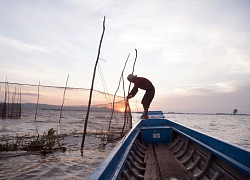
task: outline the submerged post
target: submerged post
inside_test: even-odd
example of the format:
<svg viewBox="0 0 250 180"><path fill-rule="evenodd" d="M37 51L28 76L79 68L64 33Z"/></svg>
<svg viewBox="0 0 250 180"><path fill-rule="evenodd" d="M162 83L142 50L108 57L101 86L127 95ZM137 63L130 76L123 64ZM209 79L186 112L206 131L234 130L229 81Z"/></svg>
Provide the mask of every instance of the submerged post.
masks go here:
<svg viewBox="0 0 250 180"><path fill-rule="evenodd" d="M85 120L84 127L84 131L82 140L81 149L82 150L84 145L86 133L88 121L89 114L91 103L92 98L92 94L93 90L95 77L96 69L98 62L100 54L101 46L105 30L105 17L104 15L103 26L103 31L101 37L100 43L99 44L98 53L95 65L92 79L92 83L90 91L89 100L88 107Z"/></svg>
<svg viewBox="0 0 250 180"><path fill-rule="evenodd" d="M39 100L39 92L40 82L39 80L38 90L38 94L36 107L35 118L35 122L36 120L37 115L37 111Z"/></svg>
<svg viewBox="0 0 250 180"><path fill-rule="evenodd" d="M19 110L19 116L21 119L22 109L21 96L21 84L20 86L20 95L19 93L20 97L19 102L20 103Z"/></svg>
<svg viewBox="0 0 250 180"><path fill-rule="evenodd" d="M68 74L65 87L64 89L63 100L61 107L60 113L59 124L60 122L60 121L62 117L62 112L65 99L65 94L66 90L69 77L69 74Z"/></svg>

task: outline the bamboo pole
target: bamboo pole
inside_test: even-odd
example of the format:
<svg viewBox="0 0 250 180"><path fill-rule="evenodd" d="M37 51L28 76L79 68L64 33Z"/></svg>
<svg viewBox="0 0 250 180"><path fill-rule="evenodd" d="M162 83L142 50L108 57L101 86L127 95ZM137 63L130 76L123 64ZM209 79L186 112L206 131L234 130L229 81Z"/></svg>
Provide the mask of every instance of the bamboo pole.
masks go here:
<svg viewBox="0 0 250 180"><path fill-rule="evenodd" d="M65 99L65 94L66 90L69 77L69 75L68 73L68 77L67 77L65 89L64 88L63 101L61 107L60 115L59 124L62 117L62 111Z"/></svg>
<svg viewBox="0 0 250 180"><path fill-rule="evenodd" d="M12 96L12 100L11 109L10 119L12 119L13 115L13 113L15 106L16 90L17 91L16 87L15 86L15 90ZM15 117L14 116L14 118L15 118Z"/></svg>
<svg viewBox="0 0 250 180"><path fill-rule="evenodd" d="M20 102L18 103L20 103L19 116L21 118L22 113L22 109L21 105L22 107L21 98L21 85L20 87L20 100L19 98Z"/></svg>
<svg viewBox="0 0 250 180"><path fill-rule="evenodd" d="M36 107L35 118L35 122L36 120L37 115L37 111L39 100L39 92L40 82L39 80L38 91L38 95Z"/></svg>
<svg viewBox="0 0 250 180"><path fill-rule="evenodd" d="M96 61L94 68L94 70L93 74L91 87L90 91L89 100L88 107L85 120L84 127L84 131L82 141L81 148L81 152L83 149L83 148L85 140L86 133L88 121L89 114L91 103L92 98L92 94L93 90L95 77L96 71L96 69L98 62L100 54L101 46L105 30L105 17L104 15L103 26L103 31L101 37L100 43L99 44L98 53Z"/></svg>
<svg viewBox="0 0 250 180"><path fill-rule="evenodd" d="M16 108L15 117L18 118L20 118L19 113L20 113L19 110L19 105L20 91L18 87L17 90L18 88L17 97L16 106L15 104Z"/></svg>
<svg viewBox="0 0 250 180"><path fill-rule="evenodd" d="M131 54L129 54L126 61L122 71L122 73L120 77L119 84L118 82L118 87L114 95L113 104L112 102L113 108L112 106L112 111L109 123L109 127L108 131L110 134L110 129L111 121L113 117L114 109L115 98L120 86L120 83L123 78L123 74L128 60L130 55ZM125 94L124 95L125 97Z"/></svg>
<svg viewBox="0 0 250 180"><path fill-rule="evenodd" d="M10 113L8 112L10 112L10 108L9 97L9 85L8 80L6 75L6 77L7 91L7 104L6 111L7 117L10 117Z"/></svg>
<svg viewBox="0 0 250 180"><path fill-rule="evenodd" d="M129 101L130 100L126 99L125 106L124 122L121 134L121 138L123 135L125 126L127 117L127 111L126 113L127 109L128 104L129 106ZM136 55L135 60L133 66L132 75L134 72L135 65L137 58L137 49L135 49ZM131 85L131 82L130 82L128 90L128 94L129 94ZM132 128L132 123L131 121L130 128Z"/></svg>
<svg viewBox="0 0 250 180"><path fill-rule="evenodd" d="M5 98L3 108L2 119L5 119L6 118L6 114L7 104L6 105L7 101L7 80L5 83Z"/></svg>
<svg viewBox="0 0 250 180"><path fill-rule="evenodd" d="M134 72L135 65L137 58L137 49L135 49L136 53L135 61L134 62L133 66L132 75ZM128 90L128 94L129 94L131 85L131 82L130 82Z"/></svg>

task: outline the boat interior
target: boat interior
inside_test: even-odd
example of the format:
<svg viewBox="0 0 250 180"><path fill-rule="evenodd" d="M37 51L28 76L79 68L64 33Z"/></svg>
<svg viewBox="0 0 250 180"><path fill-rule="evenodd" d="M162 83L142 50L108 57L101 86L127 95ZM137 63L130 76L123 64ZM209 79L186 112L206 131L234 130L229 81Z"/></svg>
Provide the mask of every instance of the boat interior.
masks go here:
<svg viewBox="0 0 250 180"><path fill-rule="evenodd" d="M210 179L214 180L219 179L250 179L250 160L249 162L250 153L249 152L217 139L206 135L168 120L161 116L156 116L154 114L150 116L153 119L142 120L131 130L129 134L122 139L116 146L109 155L97 168L89 177L88 179L120 179L124 180L141 179L151 180L180 179L200 179L205 180Z"/></svg>
<svg viewBox="0 0 250 180"><path fill-rule="evenodd" d="M226 179L249 179L249 177L238 170L229 164L219 158L200 146L176 132L173 132L173 140L169 144L161 143L151 144L153 143L145 144L142 141L141 134L139 134L132 147L126 159L125 164L119 179L143 179L150 180L155 179L159 180L168 179L205 179L209 180Z"/></svg>

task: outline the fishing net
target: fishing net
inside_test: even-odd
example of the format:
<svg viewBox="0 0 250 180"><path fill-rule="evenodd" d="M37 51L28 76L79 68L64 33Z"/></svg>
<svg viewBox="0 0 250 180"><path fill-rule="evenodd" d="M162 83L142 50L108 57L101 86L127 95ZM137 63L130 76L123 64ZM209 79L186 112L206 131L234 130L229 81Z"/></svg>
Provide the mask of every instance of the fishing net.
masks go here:
<svg viewBox="0 0 250 180"><path fill-rule="evenodd" d="M0 116L5 123L12 122L12 124L18 123L20 131L24 129L30 133L44 132L49 128L55 128L60 134L81 133L83 132L85 118L86 116L89 99L90 90L82 88L60 87L36 85L1 82L0 83ZM111 94L93 90L92 95L92 100L88 118L87 131L87 135L106 136L109 141L116 140L125 135L132 128L132 120L130 108L124 97L111 95ZM7 135L12 135L17 133L28 133L26 132L19 132L17 127L13 134L6 130ZM22 126L28 126L26 128Z"/></svg>

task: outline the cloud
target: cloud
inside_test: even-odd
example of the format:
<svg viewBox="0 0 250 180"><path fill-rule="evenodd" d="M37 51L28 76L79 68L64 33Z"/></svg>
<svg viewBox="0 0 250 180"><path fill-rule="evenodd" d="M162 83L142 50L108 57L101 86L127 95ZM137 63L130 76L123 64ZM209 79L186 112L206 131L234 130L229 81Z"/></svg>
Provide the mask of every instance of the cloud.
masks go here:
<svg viewBox="0 0 250 180"><path fill-rule="evenodd" d="M234 91L238 90L239 87L237 86L238 84L239 83L235 84L231 82L219 82L214 85L217 86L219 90L217 91L222 92L236 92Z"/></svg>
<svg viewBox="0 0 250 180"><path fill-rule="evenodd" d="M213 90L200 87L187 87L183 88L179 88L175 89L169 91L168 93L175 96L180 96L178 95L185 96L189 96L194 95L198 96L203 95L208 95L214 92L213 91Z"/></svg>
<svg viewBox="0 0 250 180"><path fill-rule="evenodd" d="M240 113L246 113L250 114L250 101L249 103L250 95L250 80L246 81L239 81L218 83L215 85L219 89L213 90L215 89L195 88L184 88L181 92L180 90L172 91L168 92L168 94L156 94L155 101L152 108L158 109L164 107L164 111L187 112L212 113L223 112L228 113L232 113L231 111L235 108L239 110ZM163 102L159 99L165 99L165 102Z"/></svg>
<svg viewBox="0 0 250 180"><path fill-rule="evenodd" d="M172 89L168 91L167 96L173 96L171 95L178 96L190 96L195 95L197 96L204 95L219 94L228 93L240 91L241 89L245 89L246 87L250 86L250 81L248 80L239 80L237 81L228 81L218 82L214 84L206 85L202 86L184 87L172 88Z"/></svg>
<svg viewBox="0 0 250 180"><path fill-rule="evenodd" d="M38 95L38 93L21 93L22 96L32 96L33 98L33 96L37 97ZM44 96L41 94L39 94L39 96Z"/></svg>
<svg viewBox="0 0 250 180"><path fill-rule="evenodd" d="M106 63L101 63L103 73L110 92L115 92L120 73L127 55L131 53L130 60L127 65L126 74L130 73L134 56L134 49L138 49L138 58L136 64L135 73L149 78L155 85L157 94L162 95L162 100L172 100L170 104L176 107L193 108L187 104L194 104L195 109L204 106L195 104L196 101L205 104L216 102L222 97L232 95L245 88L244 84L249 78L250 72L249 45L250 33L248 2L224 1L168 1L141 0L135 1L97 1L85 0L48 1L19 2L13 3L5 0L0 6L0 44L1 72L13 81L27 83L40 81L44 84L49 84L63 86L68 73L70 74L69 84L74 82L73 86L82 87L88 87L89 85L102 29L103 16L106 15L106 27L101 54L101 58L108 59ZM102 89L101 81L97 76L95 87ZM238 99L246 96L238 94ZM177 106L176 102L180 102Z"/></svg>
<svg viewBox="0 0 250 180"><path fill-rule="evenodd" d="M45 47L40 46L36 45L26 44L28 43L23 43L15 39L10 38L6 37L0 35L0 41L2 44L2 46L6 45L12 48L14 48L24 51L31 53L32 52L40 52L47 53L49 52L47 48Z"/></svg>

